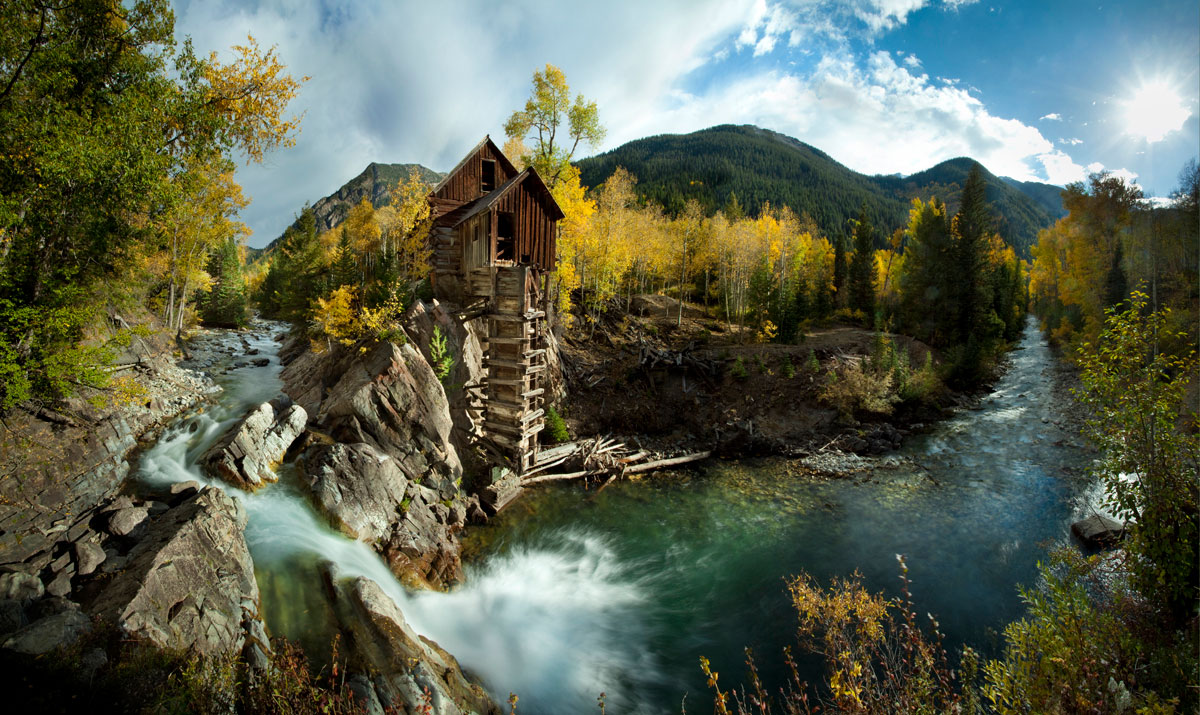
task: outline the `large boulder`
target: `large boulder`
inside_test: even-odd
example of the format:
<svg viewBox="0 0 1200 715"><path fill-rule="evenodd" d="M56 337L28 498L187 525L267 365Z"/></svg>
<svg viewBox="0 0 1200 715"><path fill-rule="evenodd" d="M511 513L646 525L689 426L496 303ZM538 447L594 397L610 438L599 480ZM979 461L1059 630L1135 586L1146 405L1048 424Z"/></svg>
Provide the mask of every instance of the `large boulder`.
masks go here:
<svg viewBox="0 0 1200 715"><path fill-rule="evenodd" d="M352 653L351 670L370 674L370 678L356 678L357 689L366 700L399 707L401 712L428 712L436 715L497 714L501 712L481 686L465 676L456 660L433 642L416 634L407 623L397 605L374 581L362 577L343 581L334 570L327 568L326 577L334 610L349 636L348 643Z"/></svg>
<svg viewBox="0 0 1200 715"><path fill-rule="evenodd" d="M417 483L422 475L407 474L402 463L364 443L350 444L315 444L302 453L301 464L317 505L345 534L370 544L384 555L396 576L410 586L444 588L461 580L462 569L456 532L462 525L466 510L450 508L436 492Z"/></svg>
<svg viewBox="0 0 1200 715"><path fill-rule="evenodd" d="M1089 547L1096 548L1115 545L1125 535L1125 528L1122 523L1098 514L1093 515L1072 524L1071 529L1073 534Z"/></svg>
<svg viewBox="0 0 1200 715"><path fill-rule="evenodd" d="M242 533L248 516L238 500L212 487L194 494L147 525L141 541L129 551L124 569L117 573L91 601L90 613L119 626L124 633L164 648L185 649L206 655L240 652L245 644L244 620L257 618L258 591L251 556Z"/></svg>
<svg viewBox="0 0 1200 715"><path fill-rule="evenodd" d="M307 421L307 412L300 405L291 405L285 408L267 401L252 410L206 453L203 461L209 470L238 487L252 489L262 486L265 482L278 480L272 467L281 461L287 450L304 429Z"/></svg>
<svg viewBox="0 0 1200 715"><path fill-rule="evenodd" d="M310 423L337 441L349 444L364 443L395 460L406 475L421 477L422 483L436 490L445 498L451 498L457 492L462 473L461 461L451 439L453 426L444 389L421 352L411 343L379 342L362 352L337 347L323 354L307 352L294 359L281 374L287 394L313 416Z"/></svg>

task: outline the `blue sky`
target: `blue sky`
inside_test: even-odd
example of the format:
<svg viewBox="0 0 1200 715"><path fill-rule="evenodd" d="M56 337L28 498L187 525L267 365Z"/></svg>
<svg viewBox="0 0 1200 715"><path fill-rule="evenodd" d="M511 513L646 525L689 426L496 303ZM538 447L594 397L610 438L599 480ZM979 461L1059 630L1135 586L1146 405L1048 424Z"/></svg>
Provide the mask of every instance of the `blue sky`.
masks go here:
<svg viewBox="0 0 1200 715"><path fill-rule="evenodd" d="M297 146L239 170L238 177L254 201L242 216L254 232L250 245L262 246L279 234L303 204L329 194L372 162L416 162L445 171L486 133L502 140L504 119L528 96L531 72L548 62L562 67L573 89L596 101L609 135L587 154L651 134L687 132L722 123L749 123L773 129L816 146L851 168L867 173L913 173L955 156L972 156L997 174L1063 185L1103 168L1137 182L1149 195L1164 196L1176 186L1180 168L1200 150L1200 6L1195 0L1162 2L988 2L984 0L611 0L601 3L518 0L514 2L412 2L380 0L177 1L177 35L193 37L199 50L223 50L251 35L277 50L295 74L312 76L289 110L305 115Z"/></svg>

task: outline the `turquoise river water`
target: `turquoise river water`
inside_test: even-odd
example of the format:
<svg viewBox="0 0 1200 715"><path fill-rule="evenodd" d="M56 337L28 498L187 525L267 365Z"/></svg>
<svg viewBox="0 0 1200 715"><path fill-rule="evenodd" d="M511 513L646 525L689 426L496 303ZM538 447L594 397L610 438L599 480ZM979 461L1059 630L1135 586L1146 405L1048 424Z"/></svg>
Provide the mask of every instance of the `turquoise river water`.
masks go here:
<svg viewBox="0 0 1200 715"><path fill-rule="evenodd" d="M1017 584L1036 585L1036 563L1052 545L1067 541L1069 524L1093 507L1097 489L1083 473L1090 456L1066 425L1061 390L1054 390L1053 358L1031 321L1003 379L981 404L906 442L897 456L857 463L858 469L837 480L805 476L788 460L715 461L697 469L615 484L597 494L574 485L550 486L529 493L489 525L471 529L466 583L450 593L407 593L368 546L342 537L316 516L288 466L277 483L254 494L239 493L251 515L247 530L269 631L302 641L314 654L327 650L333 631L315 566L328 558L345 574L370 576L392 595L417 631L435 640L487 684L500 702L517 692L522 714L593 712L602 691L612 712L660 713L711 709L697 659L707 655L727 688L745 675L743 647L752 647L767 687L783 685L782 647L795 643L795 616L786 598L785 579L803 570L823 582L859 571L871 589L898 592L896 553L907 556L916 606L937 616L952 648L967 642L988 654L998 648L998 630L1022 613ZM269 367L236 369L221 378L225 391L218 406L181 421L142 457L139 476L150 484L204 478L194 461L245 409L279 393L274 341L259 336L250 343L272 359ZM819 664L802 659L803 676L818 678Z"/></svg>

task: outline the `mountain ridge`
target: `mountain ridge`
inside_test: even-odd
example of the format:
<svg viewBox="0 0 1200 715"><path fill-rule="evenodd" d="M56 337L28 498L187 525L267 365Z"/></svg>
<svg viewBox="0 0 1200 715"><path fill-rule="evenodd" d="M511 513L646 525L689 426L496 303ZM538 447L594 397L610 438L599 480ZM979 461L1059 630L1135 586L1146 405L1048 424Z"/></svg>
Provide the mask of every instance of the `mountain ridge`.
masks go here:
<svg viewBox="0 0 1200 715"><path fill-rule="evenodd" d="M912 199L936 196L955 211L960 191L973 159L961 157L943 161L930 168L905 177L861 174L843 165L822 150L781 133L751 125L720 125L688 134L665 134L639 139L578 162L584 186L596 187L620 165L638 177L638 196L662 204L669 213L678 212L689 197L698 199L708 214L723 206L734 193L743 207L755 214L764 203L788 206L797 212L807 212L829 236L844 232L848 219L856 217L863 203L882 243L893 230L906 224ZM1040 231L1062 215L1061 202L1054 212L1051 198L1061 187L998 177L983 167L988 199L994 206L997 221L996 230L1025 257Z"/></svg>

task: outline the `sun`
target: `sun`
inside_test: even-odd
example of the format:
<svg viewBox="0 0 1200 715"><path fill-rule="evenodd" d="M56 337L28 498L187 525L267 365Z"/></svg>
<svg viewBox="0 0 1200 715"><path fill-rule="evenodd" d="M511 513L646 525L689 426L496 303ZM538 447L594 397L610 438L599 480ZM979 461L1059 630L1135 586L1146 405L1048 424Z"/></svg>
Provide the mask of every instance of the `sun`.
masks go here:
<svg viewBox="0 0 1200 715"><path fill-rule="evenodd" d="M1124 129L1127 134L1141 138L1150 143L1161 141L1171 132L1179 130L1191 114L1177 91L1164 80L1145 81L1124 103Z"/></svg>

